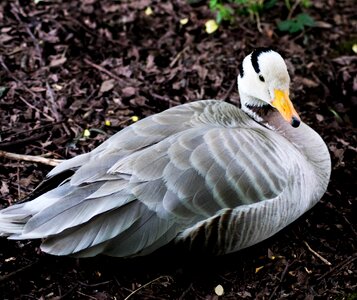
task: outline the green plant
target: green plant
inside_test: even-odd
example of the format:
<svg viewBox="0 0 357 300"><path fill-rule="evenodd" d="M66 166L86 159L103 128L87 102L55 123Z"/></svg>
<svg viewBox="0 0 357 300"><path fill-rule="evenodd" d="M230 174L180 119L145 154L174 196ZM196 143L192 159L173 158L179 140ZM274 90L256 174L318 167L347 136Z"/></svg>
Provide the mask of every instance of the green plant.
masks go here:
<svg viewBox="0 0 357 300"><path fill-rule="evenodd" d="M295 33L301 31L306 27L310 27L314 26L314 21L312 17L305 13L300 13L295 17L284 21L280 21L278 24L278 29L281 31L286 31L290 33Z"/></svg>
<svg viewBox="0 0 357 300"><path fill-rule="evenodd" d="M212 11L216 13L216 19L217 23L221 23L221 21L232 21L235 14L248 14L253 17L259 15L263 7L264 0L229 0L225 1L221 0L209 0L209 6ZM236 10L231 7L231 4L235 6Z"/></svg>
<svg viewBox="0 0 357 300"><path fill-rule="evenodd" d="M258 29L260 30L260 15L278 4L278 0L266 0L268 1L260 0L209 0L209 7L216 15L216 21L219 25L223 21L233 21L235 14L251 15L249 16L256 21ZM303 12L293 17L295 11L297 7L305 9L311 6L310 0L284 0L284 6L288 9L289 13L286 20L281 21L277 24L279 31L288 32L291 34L304 30L305 28L314 26L314 19L308 14Z"/></svg>
<svg viewBox="0 0 357 300"><path fill-rule="evenodd" d="M209 5L210 10L216 13L216 19L217 23L221 23L223 21L231 21L233 17L234 13L234 10L230 7L226 5L223 4L222 1L216 0L210 0Z"/></svg>
<svg viewBox="0 0 357 300"><path fill-rule="evenodd" d="M287 19L278 23L278 29L281 31L285 31L291 33L295 33L301 31L305 29L305 27L310 27L314 26L314 21L312 17L306 13L301 13L294 17L292 17L293 14L295 10L299 5L304 8L307 8L311 6L311 4L309 0L295 0L293 4L292 4L290 0L284 0L285 2L285 6L288 8L289 12Z"/></svg>
<svg viewBox="0 0 357 300"><path fill-rule="evenodd" d="M285 2L286 7L290 10L289 11L294 7L294 5L300 5L305 8L307 8L311 6L311 4L310 0L295 0L293 4L293 5L292 5L290 0L284 0Z"/></svg>

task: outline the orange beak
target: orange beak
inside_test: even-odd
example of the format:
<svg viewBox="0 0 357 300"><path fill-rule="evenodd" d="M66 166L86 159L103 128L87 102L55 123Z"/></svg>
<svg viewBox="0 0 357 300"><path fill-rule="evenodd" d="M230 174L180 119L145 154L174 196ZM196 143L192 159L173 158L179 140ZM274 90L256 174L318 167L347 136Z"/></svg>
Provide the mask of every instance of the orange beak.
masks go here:
<svg viewBox="0 0 357 300"><path fill-rule="evenodd" d="M287 91L283 91L279 90L275 89L277 90L274 90L274 96L275 96L272 102L271 103L272 106L277 109L285 120L290 123L293 127L297 127L299 126L301 121L299 116L294 107L290 99Z"/></svg>

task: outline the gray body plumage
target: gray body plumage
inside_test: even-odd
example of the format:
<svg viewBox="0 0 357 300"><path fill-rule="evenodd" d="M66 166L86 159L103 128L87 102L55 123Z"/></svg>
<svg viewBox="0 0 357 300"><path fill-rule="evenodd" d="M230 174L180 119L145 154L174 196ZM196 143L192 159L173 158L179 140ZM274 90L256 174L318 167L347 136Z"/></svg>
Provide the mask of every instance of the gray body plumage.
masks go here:
<svg viewBox="0 0 357 300"><path fill-rule="evenodd" d="M318 134L303 122L297 129L284 122L276 121L275 130L261 125L235 106L215 100L204 100L178 106L144 119L120 131L91 152L75 157L60 164L49 173L48 178L58 176L67 170L73 170L74 174L57 187L31 201L12 206L0 212L0 234L13 239L25 239L44 238L41 248L46 252L57 255L93 256L101 253L114 256L123 257L148 254L173 240L187 242L193 246L199 239L210 252L217 254L229 253L250 246L271 236L292 222L317 203L326 190L330 174L330 158L326 145Z"/></svg>

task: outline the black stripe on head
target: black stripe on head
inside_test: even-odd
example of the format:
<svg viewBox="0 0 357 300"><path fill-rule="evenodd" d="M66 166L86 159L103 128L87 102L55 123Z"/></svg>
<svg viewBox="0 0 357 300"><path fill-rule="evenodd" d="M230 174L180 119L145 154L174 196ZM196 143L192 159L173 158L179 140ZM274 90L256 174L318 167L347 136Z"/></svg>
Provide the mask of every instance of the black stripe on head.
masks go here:
<svg viewBox="0 0 357 300"><path fill-rule="evenodd" d="M258 62L258 57L263 53L273 51L273 49L269 48L257 48L252 52L251 57L251 61L254 69L257 74L261 73L260 72L260 70Z"/></svg>

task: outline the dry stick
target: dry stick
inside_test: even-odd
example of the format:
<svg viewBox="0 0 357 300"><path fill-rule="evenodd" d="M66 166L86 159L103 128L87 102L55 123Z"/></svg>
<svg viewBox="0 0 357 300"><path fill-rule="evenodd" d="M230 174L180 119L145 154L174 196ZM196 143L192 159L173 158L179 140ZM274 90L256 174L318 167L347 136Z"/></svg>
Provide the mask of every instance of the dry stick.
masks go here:
<svg viewBox="0 0 357 300"><path fill-rule="evenodd" d="M259 13L255 13L256 18L257 28L260 33L262 33L262 29L260 20Z"/></svg>
<svg viewBox="0 0 357 300"><path fill-rule="evenodd" d="M315 255L317 257L327 265L332 265L328 260L323 257L311 248L307 242L305 241L303 241L304 243L307 247L309 251L313 253L313 255Z"/></svg>
<svg viewBox="0 0 357 300"><path fill-rule="evenodd" d="M237 80L235 79L231 84L229 88L225 94L222 98L221 100L224 101L226 101L231 93L236 84Z"/></svg>
<svg viewBox="0 0 357 300"><path fill-rule="evenodd" d="M319 281L321 280L332 273L336 270L339 269L339 271L345 267L347 265L351 263L355 260L357 259L357 253L354 253L352 256L344 260L338 264L330 270L322 275L316 280Z"/></svg>
<svg viewBox="0 0 357 300"><path fill-rule="evenodd" d="M79 291L77 291L78 294L82 296L84 296L90 299L96 300L99 299L90 295L85 294Z"/></svg>
<svg viewBox="0 0 357 300"><path fill-rule="evenodd" d="M10 273L2 276L0 278L0 282L3 282L18 274L19 273L24 271L30 268L39 262L37 261L31 263L30 264L25 266Z"/></svg>
<svg viewBox="0 0 357 300"><path fill-rule="evenodd" d="M0 64L7 73L8 73L9 77L10 77L14 80L20 85L35 98L37 98L37 95L25 85L25 84L12 74L12 73L8 68L4 61L3 60L2 56L0 54Z"/></svg>
<svg viewBox="0 0 357 300"><path fill-rule="evenodd" d="M171 69L181 57L183 53L189 49L189 46L187 46L182 50L180 51L172 61L169 66Z"/></svg>
<svg viewBox="0 0 357 300"><path fill-rule="evenodd" d="M33 105L31 104L22 97L20 95L19 99L29 106L31 108L35 110L47 118L51 121L54 122L55 120L54 118L43 112Z"/></svg>
<svg viewBox="0 0 357 300"><path fill-rule="evenodd" d="M95 68L100 71L106 74L114 79L118 81L122 81L121 77L120 79L119 77L108 70L101 66L96 64L85 58L84 57L84 62L94 68Z"/></svg>
<svg viewBox="0 0 357 300"><path fill-rule="evenodd" d="M166 101L173 105L174 106L178 105L180 103L176 101L171 99L166 96L162 96L153 92L149 92L151 96L160 100Z"/></svg>
<svg viewBox="0 0 357 300"><path fill-rule="evenodd" d="M89 284L79 281L78 282L79 284L87 287L95 287L107 284L112 282L112 280L108 280L110 281L107 281L99 283L93 284Z"/></svg>
<svg viewBox="0 0 357 300"><path fill-rule="evenodd" d="M292 7L289 12L288 17L287 15L287 20L290 20L291 19L294 12L298 5L300 4L301 0L296 0L298 1L295 1Z"/></svg>
<svg viewBox="0 0 357 300"><path fill-rule="evenodd" d="M39 44L39 42L27 24L23 22L22 21L18 15L15 9L14 10L15 6L13 6L12 12L17 20L26 30L36 50L39 59L40 65L41 68L45 67L45 62L44 62L41 48ZM56 121L60 121L60 116L58 112L57 105L55 100L53 91L46 80L46 86L47 90L46 95L47 95L50 102L51 110L51 111L55 117Z"/></svg>
<svg viewBox="0 0 357 300"><path fill-rule="evenodd" d="M283 279L284 279L288 269L293 263L289 264L290 263L287 263L284 269L280 278L280 282L279 283L275 288L270 296L268 300L269 300L273 299L274 295L275 295L277 290L280 286L283 281Z"/></svg>
<svg viewBox="0 0 357 300"><path fill-rule="evenodd" d="M171 277L167 276L164 275L152 280L149 282L143 285L137 289L135 290L127 296L124 300L128 300L129 298L135 294L140 290L146 287L154 282L159 280L163 278L169 278Z"/></svg>
<svg viewBox="0 0 357 300"><path fill-rule="evenodd" d="M64 160L56 159L46 158L39 156L25 155L12 153L0 150L0 157L4 157L10 159L18 160L23 161L33 162L40 163L52 166L56 166L61 162Z"/></svg>
<svg viewBox="0 0 357 300"><path fill-rule="evenodd" d="M350 228L355 235L356 237L357 235L357 233L353 226L353 224L351 224L351 222L346 218L348 217L344 216L343 217L346 223L350 225Z"/></svg>
<svg viewBox="0 0 357 300"><path fill-rule="evenodd" d="M26 23L22 22L17 12L16 11L16 5L13 4L12 7L11 11L12 13L15 17L18 22L19 23L25 28L32 41L37 53L41 67L44 67L45 65L45 64L42 57L42 52L38 41Z"/></svg>
<svg viewBox="0 0 357 300"><path fill-rule="evenodd" d="M9 136L15 137L20 135L23 134L28 134L36 131L41 130L48 127L53 127L56 125L63 123L65 121L58 121L60 122L56 122L42 125L38 127L29 129L27 130L23 130L9 134L7 134L7 132L12 130L12 128L10 128L5 131L0 131L0 134L5 134L5 133ZM0 146L2 145L0 142Z"/></svg>
<svg viewBox="0 0 357 300"><path fill-rule="evenodd" d="M45 131L44 133L39 134L35 135L26 138L20 139L22 140L17 140L6 142L1 142L0 144L0 148L4 148L13 146L26 143L33 141L39 140L40 139L46 135Z"/></svg>

